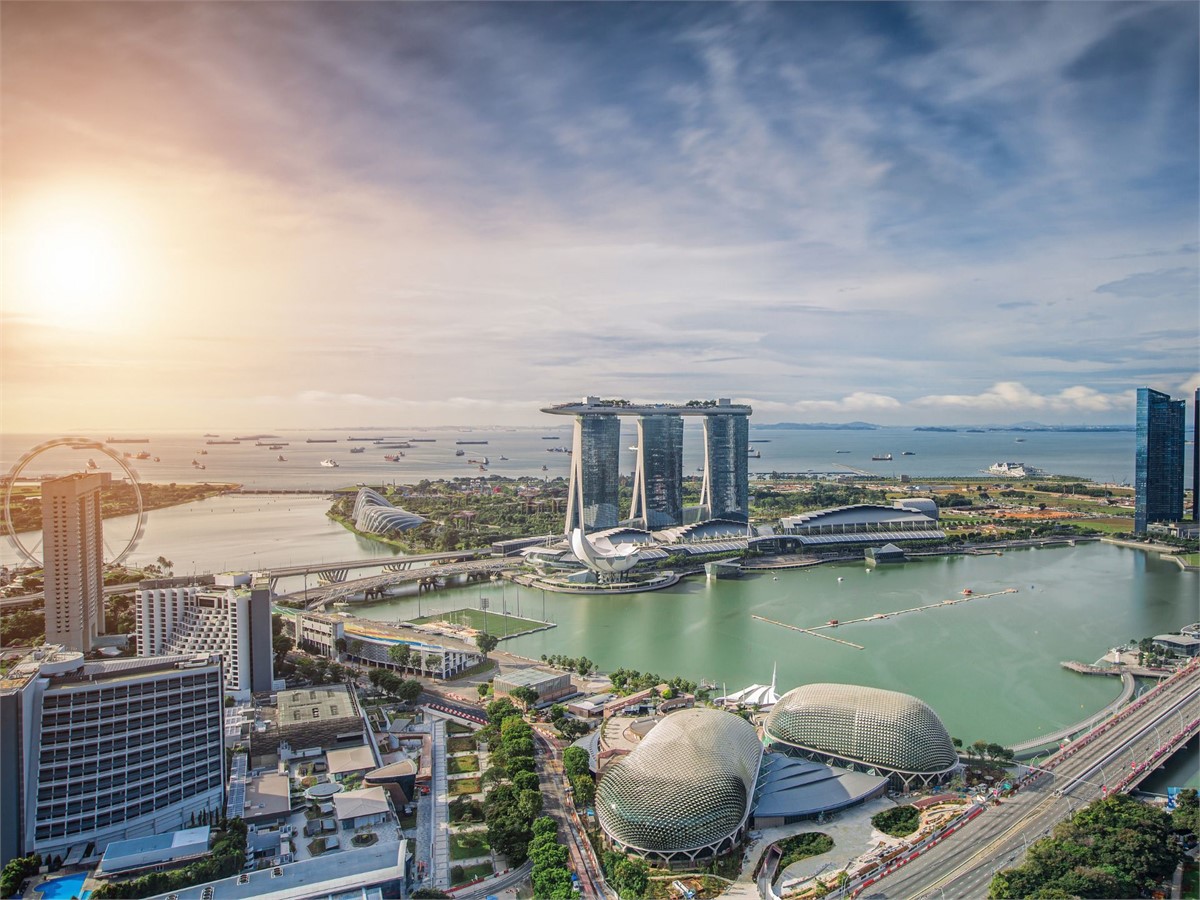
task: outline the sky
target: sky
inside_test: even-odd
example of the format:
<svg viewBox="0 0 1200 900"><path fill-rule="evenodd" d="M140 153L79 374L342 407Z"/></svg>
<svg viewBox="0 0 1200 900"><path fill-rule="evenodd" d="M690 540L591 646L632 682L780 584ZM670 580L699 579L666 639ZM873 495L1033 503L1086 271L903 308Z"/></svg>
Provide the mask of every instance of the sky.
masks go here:
<svg viewBox="0 0 1200 900"><path fill-rule="evenodd" d="M1199 5L1192 3L287 3L0 3L1 429L28 432L545 423L538 407L591 394L651 402L727 397L754 405L756 422L868 421L882 424L1133 423L1133 392L1143 384L1187 397L1200 383Z"/></svg>

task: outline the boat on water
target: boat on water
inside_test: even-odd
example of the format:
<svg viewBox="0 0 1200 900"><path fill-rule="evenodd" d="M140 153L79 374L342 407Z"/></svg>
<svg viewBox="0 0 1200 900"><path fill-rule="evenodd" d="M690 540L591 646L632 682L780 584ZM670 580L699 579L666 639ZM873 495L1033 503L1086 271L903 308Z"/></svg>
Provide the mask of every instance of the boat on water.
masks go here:
<svg viewBox="0 0 1200 900"><path fill-rule="evenodd" d="M107 438L106 443L113 444L145 443L149 443L149 438L128 438L122 439L111 437Z"/></svg>
<svg viewBox="0 0 1200 900"><path fill-rule="evenodd" d="M98 468L98 466L94 459L89 458L87 461L87 467L90 469L94 469Z"/></svg>
<svg viewBox="0 0 1200 900"><path fill-rule="evenodd" d="M484 472L488 471L487 467L483 465L479 465L478 469L480 472Z"/></svg>
<svg viewBox="0 0 1200 900"><path fill-rule="evenodd" d="M277 461L287 461L285 457L281 454L277 456Z"/></svg>
<svg viewBox="0 0 1200 900"><path fill-rule="evenodd" d="M210 440L206 441L206 445L234 445L242 443L237 440Z"/></svg>
<svg viewBox="0 0 1200 900"><path fill-rule="evenodd" d="M338 442L337 439L320 439L308 438L305 443L334 443Z"/></svg>
<svg viewBox="0 0 1200 900"><path fill-rule="evenodd" d="M197 451L198 455L208 455L209 451L208 451L204 449L200 449Z"/></svg>
<svg viewBox="0 0 1200 900"><path fill-rule="evenodd" d="M545 465L544 464L541 468L541 471L546 472L544 471L548 471L548 467Z"/></svg>
<svg viewBox="0 0 1200 900"><path fill-rule="evenodd" d="M753 447L749 447L747 453L748 458L759 459L761 458L761 452L757 449Z"/></svg>
<svg viewBox="0 0 1200 900"><path fill-rule="evenodd" d="M507 461L508 459L507 457L502 455L498 458L502 461Z"/></svg>
<svg viewBox="0 0 1200 900"><path fill-rule="evenodd" d="M360 454L365 452L365 447L353 447L350 449L350 453L355 454Z"/></svg>
<svg viewBox="0 0 1200 900"><path fill-rule="evenodd" d="M320 461L320 466L325 467L332 468L339 467L339 465L335 460L331 459L325 459Z"/></svg>
<svg viewBox="0 0 1200 900"><path fill-rule="evenodd" d="M161 462L160 457L156 456L154 456L153 459L154 462Z"/></svg>
<svg viewBox="0 0 1200 900"><path fill-rule="evenodd" d="M840 449L835 451L838 454L848 454L852 451L844 449Z"/></svg>
<svg viewBox="0 0 1200 900"><path fill-rule="evenodd" d="M278 443L269 445L268 449L275 450L283 449L282 448L288 444L286 442L282 443Z"/></svg>
<svg viewBox="0 0 1200 900"><path fill-rule="evenodd" d="M392 462L399 462L404 455L402 452L398 454L387 454L383 457L385 461Z"/></svg>
<svg viewBox="0 0 1200 900"><path fill-rule="evenodd" d="M206 467L205 465L200 463L196 458L191 461L192 466L197 469L205 469Z"/></svg>
<svg viewBox="0 0 1200 900"><path fill-rule="evenodd" d="M488 457L484 456L482 459L476 458L470 458L466 461L470 464L488 465L490 461Z"/></svg>
<svg viewBox="0 0 1200 900"><path fill-rule="evenodd" d="M893 456L890 452L886 454L878 455L874 455L870 458L874 461L889 461L893 460Z"/></svg>
<svg viewBox="0 0 1200 900"><path fill-rule="evenodd" d="M151 454L147 451L139 451L134 457L135 459L140 460L146 460L151 459Z"/></svg>
<svg viewBox="0 0 1200 900"><path fill-rule="evenodd" d="M973 590L969 588L965 588L961 592L963 596L970 596L974 594Z"/></svg>
<svg viewBox="0 0 1200 900"><path fill-rule="evenodd" d="M1017 438L1016 437L1015 442L1024 442L1027 440L1024 438Z"/></svg>
<svg viewBox="0 0 1200 900"><path fill-rule="evenodd" d="M456 449L455 454L457 456L465 456L465 451L461 449Z"/></svg>
<svg viewBox="0 0 1200 900"><path fill-rule="evenodd" d="M408 442L426 442L431 443L437 441L437 439L427 438L410 438Z"/></svg>
<svg viewBox="0 0 1200 900"><path fill-rule="evenodd" d="M915 452L911 451L903 451L902 454L904 456L911 456L915 455Z"/></svg>
<svg viewBox="0 0 1200 900"><path fill-rule="evenodd" d="M488 440L457 440L455 443L459 445L484 445L488 444Z"/></svg>
<svg viewBox="0 0 1200 900"><path fill-rule="evenodd" d="M221 436L219 434L211 433L205 433L202 437L209 438L217 438Z"/></svg>
<svg viewBox="0 0 1200 900"><path fill-rule="evenodd" d="M542 440L560 440L560 437L556 436L544 436L543 435Z"/></svg>

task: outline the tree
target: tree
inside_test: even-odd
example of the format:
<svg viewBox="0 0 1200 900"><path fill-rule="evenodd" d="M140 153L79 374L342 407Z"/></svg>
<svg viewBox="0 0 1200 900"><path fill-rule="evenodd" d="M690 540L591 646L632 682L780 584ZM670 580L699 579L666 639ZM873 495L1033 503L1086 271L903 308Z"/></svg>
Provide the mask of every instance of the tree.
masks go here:
<svg viewBox="0 0 1200 900"><path fill-rule="evenodd" d="M587 750L576 746L570 746L563 751L562 758L564 772L570 778L583 774L590 773L590 758Z"/></svg>
<svg viewBox="0 0 1200 900"><path fill-rule="evenodd" d="M520 717L520 713L509 698L499 698L486 706L486 712L489 722L496 723L501 723L505 719L511 717Z"/></svg>
<svg viewBox="0 0 1200 900"><path fill-rule="evenodd" d="M489 693L491 689L490 683L485 682L479 684L477 687L477 693L481 699L486 697Z"/></svg>
<svg viewBox="0 0 1200 900"><path fill-rule="evenodd" d="M951 740L953 745L957 750L961 750L963 747L963 742L960 738L952 737Z"/></svg>
<svg viewBox="0 0 1200 900"><path fill-rule="evenodd" d="M478 648L486 658L491 651L495 649L499 642L499 638L495 635L485 632L480 632L475 635L475 643Z"/></svg>
<svg viewBox="0 0 1200 900"><path fill-rule="evenodd" d="M410 665L412 652L410 646L406 643L399 643L389 648L388 653L388 658L400 668L406 668Z"/></svg>
<svg viewBox="0 0 1200 900"><path fill-rule="evenodd" d="M573 777L570 781L574 794L576 806L581 810L590 807L594 804L595 792L595 782L590 774L584 774Z"/></svg>
<svg viewBox="0 0 1200 900"><path fill-rule="evenodd" d="M284 634L280 634L272 638L272 648L277 666L283 662L287 655L295 645L293 639Z"/></svg>
<svg viewBox="0 0 1200 900"><path fill-rule="evenodd" d="M522 685L513 689L509 692L509 696L523 704L527 709L535 704L538 698L538 692L533 687Z"/></svg>
<svg viewBox="0 0 1200 900"><path fill-rule="evenodd" d="M396 692L400 699L409 702L415 701L421 694L423 687L420 681L413 679L407 679L402 682Z"/></svg>
<svg viewBox="0 0 1200 900"><path fill-rule="evenodd" d="M1176 831L1187 833L1196 833L1200 827L1200 803L1196 789L1189 788L1181 791L1176 799L1176 807L1172 814L1172 828Z"/></svg>
<svg viewBox="0 0 1200 900"><path fill-rule="evenodd" d="M978 756L981 761L988 746L987 742L981 739L973 742L971 746L976 756Z"/></svg>
<svg viewBox="0 0 1200 900"><path fill-rule="evenodd" d="M1005 749L1002 745L992 742L987 744L986 748L986 752L989 758L996 760L1002 758Z"/></svg>

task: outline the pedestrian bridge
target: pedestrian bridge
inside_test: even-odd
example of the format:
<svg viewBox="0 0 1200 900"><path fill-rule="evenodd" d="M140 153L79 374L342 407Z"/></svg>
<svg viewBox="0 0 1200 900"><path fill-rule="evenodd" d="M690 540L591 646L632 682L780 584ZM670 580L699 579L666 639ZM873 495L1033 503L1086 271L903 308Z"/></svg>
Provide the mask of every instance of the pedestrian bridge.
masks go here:
<svg viewBox="0 0 1200 900"><path fill-rule="evenodd" d="M276 593L279 582L282 578L313 575L323 584L339 584L345 582L352 571L379 569L385 572L403 572L412 569L441 563L463 561L473 559L486 551L479 550L463 550L403 556L382 556L370 559L361 559L336 562L324 562L305 565L275 567L265 570L272 593Z"/></svg>

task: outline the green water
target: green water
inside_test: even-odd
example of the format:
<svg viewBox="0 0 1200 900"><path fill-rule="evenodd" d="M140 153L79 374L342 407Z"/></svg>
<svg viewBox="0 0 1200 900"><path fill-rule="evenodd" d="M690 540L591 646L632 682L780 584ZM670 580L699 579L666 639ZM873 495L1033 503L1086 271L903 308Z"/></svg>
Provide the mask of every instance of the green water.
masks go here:
<svg viewBox="0 0 1200 900"><path fill-rule="evenodd" d="M692 576L671 589L642 594L601 597L556 594L494 582L426 594L419 600L423 614L471 605L487 596L492 609L552 620L559 627L503 642L502 649L535 658L545 654L586 655L607 670L622 666L726 684L730 691L769 680L777 662L779 693L804 683L824 681L855 683L908 692L926 701L939 713L951 733L969 743L978 738L1009 744L1052 732L1100 709L1120 693L1118 679L1078 675L1059 668L1060 660L1096 661L1112 645L1175 629L1198 620L1197 577L1139 551L1099 544L1078 547L1013 551L1000 556L943 557L868 571L861 565L830 565L718 582ZM958 598L965 587L979 594L1017 587L1018 592L823 632L865 646L858 650L752 619L753 614L805 627ZM417 598L407 597L354 608L358 615L392 621L417 615Z"/></svg>

